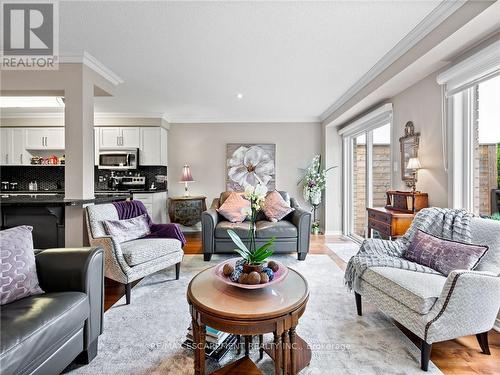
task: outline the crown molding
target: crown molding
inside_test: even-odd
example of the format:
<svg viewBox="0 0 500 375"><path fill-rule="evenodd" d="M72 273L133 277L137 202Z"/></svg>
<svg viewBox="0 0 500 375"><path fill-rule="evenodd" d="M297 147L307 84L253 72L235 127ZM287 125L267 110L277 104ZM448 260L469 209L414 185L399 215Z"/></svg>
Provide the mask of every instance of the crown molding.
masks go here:
<svg viewBox="0 0 500 375"><path fill-rule="evenodd" d="M466 3L466 0L444 0L435 8L385 55L367 72L338 99L326 110L319 116L321 121L325 120L380 74L398 59L406 53L446 19L457 10Z"/></svg>
<svg viewBox="0 0 500 375"><path fill-rule="evenodd" d="M288 124L295 123L320 123L320 118L315 116L313 117L282 118L249 118L245 119L239 118L210 117L203 118L189 117L171 117L165 120L172 124L214 124L237 123L241 124L270 123L284 123Z"/></svg>
<svg viewBox="0 0 500 375"><path fill-rule="evenodd" d="M61 53L59 57L59 63L80 63L85 65L99 74L110 82L116 86L125 82L123 79L89 53L85 51L81 53Z"/></svg>

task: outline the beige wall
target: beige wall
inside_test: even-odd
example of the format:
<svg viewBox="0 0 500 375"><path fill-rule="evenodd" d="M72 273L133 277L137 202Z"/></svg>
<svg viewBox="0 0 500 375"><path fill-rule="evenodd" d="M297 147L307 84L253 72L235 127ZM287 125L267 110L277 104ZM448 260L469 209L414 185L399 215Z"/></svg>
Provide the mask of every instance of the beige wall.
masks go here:
<svg viewBox="0 0 500 375"><path fill-rule="evenodd" d="M415 126L415 131L420 133L420 139L419 158L423 168L418 175L417 189L429 193L429 204L433 206L446 207L448 203L448 191L447 174L443 165L441 122L442 115L441 104L441 89L436 80L436 73L433 73L389 100L393 103L393 145L394 161L398 162L398 170L393 172L393 187L397 189L408 189L401 180L400 171L400 159L399 138L404 135L404 127L407 121L412 121Z"/></svg>
<svg viewBox="0 0 500 375"><path fill-rule="evenodd" d="M303 204L301 189L296 185L302 173L300 169L307 167L314 155L321 152L321 126L317 123L296 123L284 124L280 123L236 124L224 123L226 124L170 124L168 140L169 180L169 196L183 195L183 184L176 182L180 179L182 166L186 163L190 165L193 176L197 182L190 184L190 191L192 195L207 195L207 204L210 205L212 200L225 190L225 175L226 143L276 143L276 186L278 190L286 190L294 197L298 198Z"/></svg>

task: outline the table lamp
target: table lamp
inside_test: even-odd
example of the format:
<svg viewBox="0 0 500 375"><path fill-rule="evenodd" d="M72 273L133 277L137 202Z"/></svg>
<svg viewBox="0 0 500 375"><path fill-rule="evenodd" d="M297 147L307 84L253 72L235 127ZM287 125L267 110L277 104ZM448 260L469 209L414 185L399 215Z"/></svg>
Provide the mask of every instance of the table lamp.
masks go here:
<svg viewBox="0 0 500 375"><path fill-rule="evenodd" d="M184 195L185 197L189 197L190 195L188 187L188 183L190 182L194 182L194 180L191 173L190 168L188 165L184 165L183 167L181 180L180 182L185 184L185 190Z"/></svg>
<svg viewBox="0 0 500 375"><path fill-rule="evenodd" d="M416 190L417 173L420 168L421 170L421 165L419 160L417 157L413 157L408 160L407 169L411 169L412 171L413 178L411 184L413 194Z"/></svg>

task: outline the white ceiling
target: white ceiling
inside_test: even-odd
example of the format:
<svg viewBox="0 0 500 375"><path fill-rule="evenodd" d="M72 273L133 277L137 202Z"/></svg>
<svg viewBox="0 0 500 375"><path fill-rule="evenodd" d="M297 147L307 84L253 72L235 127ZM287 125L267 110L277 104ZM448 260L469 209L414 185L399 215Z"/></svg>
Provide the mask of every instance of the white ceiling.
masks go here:
<svg viewBox="0 0 500 375"><path fill-rule="evenodd" d="M60 54L87 51L122 78L125 82L118 86L114 98L96 98L96 112L162 114L171 122L201 122L316 121L322 113L422 20L441 1L353 1L289 2L60 2ZM237 99L236 93L243 93L243 99Z"/></svg>

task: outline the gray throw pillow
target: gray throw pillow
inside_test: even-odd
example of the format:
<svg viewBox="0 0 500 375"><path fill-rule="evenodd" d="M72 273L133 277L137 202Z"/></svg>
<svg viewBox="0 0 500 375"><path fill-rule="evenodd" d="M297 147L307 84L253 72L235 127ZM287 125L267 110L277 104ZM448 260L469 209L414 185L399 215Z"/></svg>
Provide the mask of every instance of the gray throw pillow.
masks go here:
<svg viewBox="0 0 500 375"><path fill-rule="evenodd" d="M0 232L0 269L1 273L0 300L0 305L8 304L19 299L38 294L43 293L42 289L39 286L39 282L37 277L32 235L32 227L26 226L19 226L1 231Z"/></svg>
<svg viewBox="0 0 500 375"><path fill-rule="evenodd" d="M452 270L473 270L488 250L488 246L483 246L443 239L429 234L418 229L404 255L406 259L431 268L447 276Z"/></svg>
<svg viewBox="0 0 500 375"><path fill-rule="evenodd" d="M122 220L107 220L103 221L103 225L107 234L111 236L116 238L120 243L123 242L143 237L150 234L150 230L148 222L147 216L148 215L144 214L133 218Z"/></svg>

